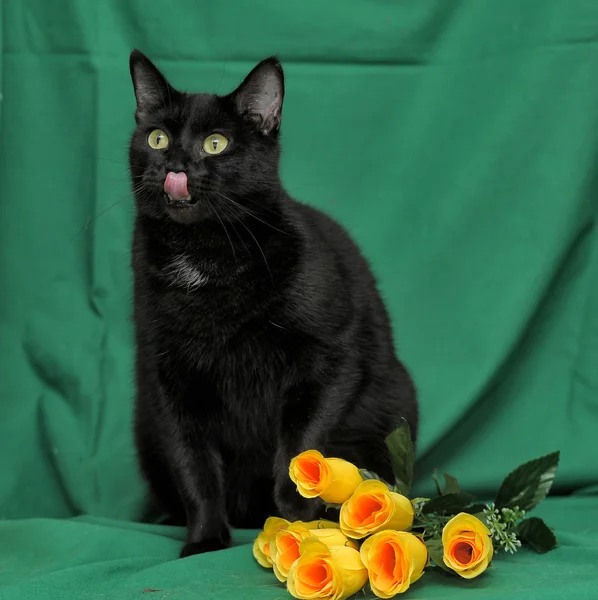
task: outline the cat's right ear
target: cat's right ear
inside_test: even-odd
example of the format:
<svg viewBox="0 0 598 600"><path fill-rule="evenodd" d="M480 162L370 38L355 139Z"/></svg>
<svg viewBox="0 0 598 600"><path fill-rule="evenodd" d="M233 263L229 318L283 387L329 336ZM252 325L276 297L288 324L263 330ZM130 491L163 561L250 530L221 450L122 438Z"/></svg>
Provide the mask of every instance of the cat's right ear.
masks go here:
<svg viewBox="0 0 598 600"><path fill-rule="evenodd" d="M130 56L129 63L130 71L137 103L137 107L135 115L137 119L142 118L157 109L168 104L172 98L176 93L156 66L142 53L138 50L133 50Z"/></svg>
<svg viewBox="0 0 598 600"><path fill-rule="evenodd" d="M253 122L264 135L274 134L280 129L282 108L284 93L284 76L282 67L276 57L270 57L258 64L246 77L239 87L230 95L239 113Z"/></svg>

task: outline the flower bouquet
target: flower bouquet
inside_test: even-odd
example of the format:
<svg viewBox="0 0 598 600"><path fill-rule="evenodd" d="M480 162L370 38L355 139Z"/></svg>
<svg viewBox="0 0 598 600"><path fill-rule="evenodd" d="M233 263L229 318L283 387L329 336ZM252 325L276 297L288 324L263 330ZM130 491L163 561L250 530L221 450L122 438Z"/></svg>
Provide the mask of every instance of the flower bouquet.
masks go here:
<svg viewBox="0 0 598 600"><path fill-rule="evenodd" d="M435 472L436 494L433 498L410 497L414 458L409 428L406 422L386 439L395 479L394 483L383 481L377 475L338 458L326 457L316 450L305 451L290 461L289 474L301 495L307 498L319 498L329 507L340 509L338 521L326 520L290 522L279 517L269 517L253 545L253 556L262 567L272 569L277 579L285 584L292 597L303 599L344 600L360 590L368 583L373 593L380 598L391 598L406 591L427 571L444 571L467 580L479 576L490 566L494 557L502 552L515 553L524 543L541 553L552 550L557 544L554 533L539 517L526 517L548 494L555 476L559 458L559 451L525 463L508 475L501 485L493 502L486 503L476 502L474 496L461 490L457 479L444 473L444 486Z"/></svg>

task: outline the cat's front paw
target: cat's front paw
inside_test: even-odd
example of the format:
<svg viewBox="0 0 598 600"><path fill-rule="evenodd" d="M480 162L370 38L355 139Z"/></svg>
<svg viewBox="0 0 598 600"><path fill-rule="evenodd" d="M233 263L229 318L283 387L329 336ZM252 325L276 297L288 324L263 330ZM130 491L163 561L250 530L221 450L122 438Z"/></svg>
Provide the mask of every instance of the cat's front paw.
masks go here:
<svg viewBox="0 0 598 600"><path fill-rule="evenodd" d="M318 498L309 499L300 496L296 488L290 481L288 485L286 482L282 485L277 487L275 491L275 499L276 505L281 516L290 521L309 521L317 519L323 513L324 507Z"/></svg>
<svg viewBox="0 0 598 600"><path fill-rule="evenodd" d="M228 548L232 545L232 539L228 531L216 537L212 537L201 540L187 542L183 547L180 553L180 558L184 558L190 556L207 552L211 552L221 550Z"/></svg>

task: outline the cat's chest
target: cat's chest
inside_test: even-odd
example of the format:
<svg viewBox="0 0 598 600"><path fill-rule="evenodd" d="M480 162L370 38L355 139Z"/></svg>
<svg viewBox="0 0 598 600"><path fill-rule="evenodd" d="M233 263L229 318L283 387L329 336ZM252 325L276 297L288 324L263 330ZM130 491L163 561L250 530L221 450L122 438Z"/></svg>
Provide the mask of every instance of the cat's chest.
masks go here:
<svg viewBox="0 0 598 600"><path fill-rule="evenodd" d="M168 260L162 269L162 273L168 285L180 289L185 290L189 293L193 292L203 287L209 283L216 283L214 273L210 274L210 270L203 264L197 264L184 254L179 254Z"/></svg>
<svg viewBox="0 0 598 600"><path fill-rule="evenodd" d="M239 401L252 406L263 405L281 398L296 376L299 359L298 352L299 346L296 334L275 320L271 314L254 311L239 318L227 313L225 301L217 302L211 310L201 300L196 298L186 311L173 317L166 311L156 311L153 326L155 330L155 342L154 351L159 363L163 379L173 391L182 390L190 399L209 391L231 409L237 407Z"/></svg>
<svg viewBox="0 0 598 600"><path fill-rule="evenodd" d="M299 350L304 344L288 317L288 311L283 292L258 284L241 263L225 274L184 254L175 254L162 262L153 274L149 272L144 301L143 320L137 326L151 330L154 349L165 383L174 390L190 390L212 386L214 393L227 405L235 406L240 398L252 404L261 404L279 398L295 377Z"/></svg>
<svg viewBox="0 0 598 600"><path fill-rule="evenodd" d="M217 345L198 337L185 352L179 343L172 342L164 345L161 351L159 376L162 389L166 391L166 399L177 406L177 410L198 420L218 437L224 446L249 448L254 441L262 439L267 431L275 431L279 412L290 385L291 374L295 372L288 356L275 349L275 344L262 333L252 340L249 336L240 336L224 345Z"/></svg>
<svg viewBox="0 0 598 600"><path fill-rule="evenodd" d="M156 314L156 318L162 320L170 326L173 331L177 329L197 335L227 335L255 313L265 312L269 297L251 274L251 266L240 261L231 265L221 266L217 261L203 260L182 253L161 258L157 264L150 264L144 273L147 288L146 303L148 309Z"/></svg>

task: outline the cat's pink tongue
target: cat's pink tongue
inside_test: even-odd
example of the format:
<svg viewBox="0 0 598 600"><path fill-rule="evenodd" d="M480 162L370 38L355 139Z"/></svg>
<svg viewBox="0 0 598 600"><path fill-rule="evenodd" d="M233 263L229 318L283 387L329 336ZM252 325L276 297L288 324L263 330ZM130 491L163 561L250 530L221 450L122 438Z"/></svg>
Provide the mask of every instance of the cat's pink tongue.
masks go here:
<svg viewBox="0 0 598 600"><path fill-rule="evenodd" d="M164 191L174 200L181 200L188 197L187 180L187 176L185 172L174 173L169 171L164 182Z"/></svg>

